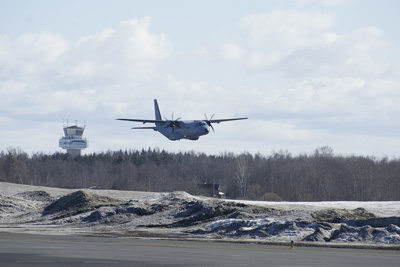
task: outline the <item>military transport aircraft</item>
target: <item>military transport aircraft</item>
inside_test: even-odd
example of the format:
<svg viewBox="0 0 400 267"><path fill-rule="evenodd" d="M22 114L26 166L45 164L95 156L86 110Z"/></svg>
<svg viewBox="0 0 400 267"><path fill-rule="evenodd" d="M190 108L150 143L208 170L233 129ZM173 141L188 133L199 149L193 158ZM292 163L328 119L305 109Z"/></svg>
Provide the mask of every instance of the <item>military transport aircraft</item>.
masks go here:
<svg viewBox="0 0 400 267"><path fill-rule="evenodd" d="M159 132L170 140L179 140L181 139L198 140L200 136L208 134L210 132L210 128L214 131L212 123L218 123L228 121L241 120L248 119L246 118L217 119L212 119L213 115L209 120L206 116L206 120L199 120L183 121L179 118L175 120L171 119L172 120L162 120L161 115L157 101L155 98L154 102L155 116L155 120L133 119L128 119L120 118L116 120L139 122L146 123L153 123L156 125L153 127L132 127L132 129L151 129Z"/></svg>

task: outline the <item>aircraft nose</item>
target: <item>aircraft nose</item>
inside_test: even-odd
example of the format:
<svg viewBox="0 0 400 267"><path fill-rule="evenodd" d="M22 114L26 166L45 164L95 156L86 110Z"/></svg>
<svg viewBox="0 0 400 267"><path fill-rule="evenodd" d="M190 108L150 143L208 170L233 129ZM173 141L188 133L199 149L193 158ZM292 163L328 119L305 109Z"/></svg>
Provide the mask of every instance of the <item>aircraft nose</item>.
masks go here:
<svg viewBox="0 0 400 267"><path fill-rule="evenodd" d="M206 134L208 134L210 132L209 129L206 128L204 129Z"/></svg>

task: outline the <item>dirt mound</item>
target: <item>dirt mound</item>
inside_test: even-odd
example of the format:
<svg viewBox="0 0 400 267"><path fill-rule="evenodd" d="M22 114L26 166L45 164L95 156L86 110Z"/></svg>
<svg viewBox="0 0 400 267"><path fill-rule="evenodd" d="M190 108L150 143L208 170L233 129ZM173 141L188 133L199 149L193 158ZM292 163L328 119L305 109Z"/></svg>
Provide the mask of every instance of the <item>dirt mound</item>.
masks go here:
<svg viewBox="0 0 400 267"><path fill-rule="evenodd" d="M196 198L186 192L182 191L176 191L166 194L163 200L170 201L191 201L195 199Z"/></svg>
<svg viewBox="0 0 400 267"><path fill-rule="evenodd" d="M335 209L329 209L311 213L315 226L315 231L303 239L303 241L319 241L332 242L336 241L343 242L364 242L387 243L391 243L398 244L400 241L400 217L390 217L380 218L369 212L362 208L358 208L353 210Z"/></svg>
<svg viewBox="0 0 400 267"><path fill-rule="evenodd" d="M372 218L364 220L350 220L346 222L348 225L356 227L370 226L375 227L386 227L390 225L395 225L400 227L400 217L388 217L384 218Z"/></svg>
<svg viewBox="0 0 400 267"><path fill-rule="evenodd" d="M187 204L184 210L175 216L177 218L184 218L171 225L171 227L184 226L189 226L211 221L212 220L224 218L236 218L239 214L240 209L244 206L243 204L231 203L220 203L216 205L207 205L203 202L194 201Z"/></svg>
<svg viewBox="0 0 400 267"><path fill-rule="evenodd" d="M157 205L161 205L160 210L171 210L172 219L166 224L160 224L154 223L140 226L147 227L164 227L168 228L183 227L188 227L200 225L204 225L217 220L237 219L264 218L277 210L271 208L248 205L241 203L230 202L214 200L212 201L202 201L200 200L186 201L191 198L186 197L183 199L176 199L173 201L154 204Z"/></svg>
<svg viewBox="0 0 400 267"><path fill-rule="evenodd" d="M16 195L16 196L21 197L27 200L39 201L43 201L44 202L53 200L51 196L47 192L43 191L26 191L28 192L23 192Z"/></svg>
<svg viewBox="0 0 400 267"><path fill-rule="evenodd" d="M342 224L339 229L333 232L331 237L329 241L339 240L347 242L370 242L372 241L376 243L391 243L398 244L400 241L399 232L400 234L400 228L393 225L389 225L388 227L382 228L375 228L368 225L361 227L355 227L349 226L345 224Z"/></svg>
<svg viewBox="0 0 400 267"><path fill-rule="evenodd" d="M318 223L320 224L316 224L316 228L315 232L305 237L302 241L313 241L311 242L323 241L327 242L331 241L332 230L334 226L333 224L329 223Z"/></svg>
<svg viewBox="0 0 400 267"><path fill-rule="evenodd" d="M125 223L132 220L137 216L149 216L162 211L169 208L171 208L166 205L156 203L158 204L147 205L137 201L131 201L117 206L111 207L102 207L94 211L88 216L82 219L82 222L97 222L101 223L110 222L121 223Z"/></svg>
<svg viewBox="0 0 400 267"><path fill-rule="evenodd" d="M68 213L68 215L74 215L85 212L104 206L115 206L121 204L121 202L117 200L107 197L101 196L94 194L81 190L77 191L62 197L45 207L43 211L42 216L59 213Z"/></svg>
<svg viewBox="0 0 400 267"><path fill-rule="evenodd" d="M366 211L366 210L362 208L358 208L353 210L339 209L330 209L313 212L311 215L314 220L320 222L340 223L349 220L364 220L372 218L376 217L375 216L375 215Z"/></svg>
<svg viewBox="0 0 400 267"><path fill-rule="evenodd" d="M6 212L13 213L19 211L21 211L25 209L25 207L18 202L15 197L6 196L1 194L0 195L0 212L3 213L3 212L6 213Z"/></svg>

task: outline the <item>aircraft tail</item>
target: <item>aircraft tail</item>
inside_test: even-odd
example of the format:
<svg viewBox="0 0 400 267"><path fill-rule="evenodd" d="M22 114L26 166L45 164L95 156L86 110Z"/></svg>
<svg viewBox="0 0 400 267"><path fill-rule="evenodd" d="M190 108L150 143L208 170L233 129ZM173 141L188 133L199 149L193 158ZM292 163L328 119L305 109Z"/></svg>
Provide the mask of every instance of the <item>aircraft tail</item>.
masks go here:
<svg viewBox="0 0 400 267"><path fill-rule="evenodd" d="M155 119L158 120L162 120L161 114L159 108L157 101L157 99L154 99L154 103L155 115Z"/></svg>

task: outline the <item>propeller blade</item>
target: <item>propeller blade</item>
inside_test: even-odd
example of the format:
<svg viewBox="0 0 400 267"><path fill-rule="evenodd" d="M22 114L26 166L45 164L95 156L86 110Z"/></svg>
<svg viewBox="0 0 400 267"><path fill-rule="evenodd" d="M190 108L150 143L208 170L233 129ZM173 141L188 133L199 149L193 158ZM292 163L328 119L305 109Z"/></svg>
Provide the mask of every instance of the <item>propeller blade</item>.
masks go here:
<svg viewBox="0 0 400 267"><path fill-rule="evenodd" d="M212 127L210 128L214 131L213 132L215 131L211 123L212 118L214 117L215 113L213 114L212 115L209 120L207 116L205 112L204 114L206 119L206 123L207 123L209 127Z"/></svg>
<svg viewBox="0 0 400 267"><path fill-rule="evenodd" d="M172 128L172 133L174 133L175 129L175 127L182 128L181 124L179 120L182 118L180 117L178 117L178 118L174 120L174 113L172 113L171 116L171 120L170 120L166 118L164 118L165 120L165 126L164 126L165 128L170 127Z"/></svg>

